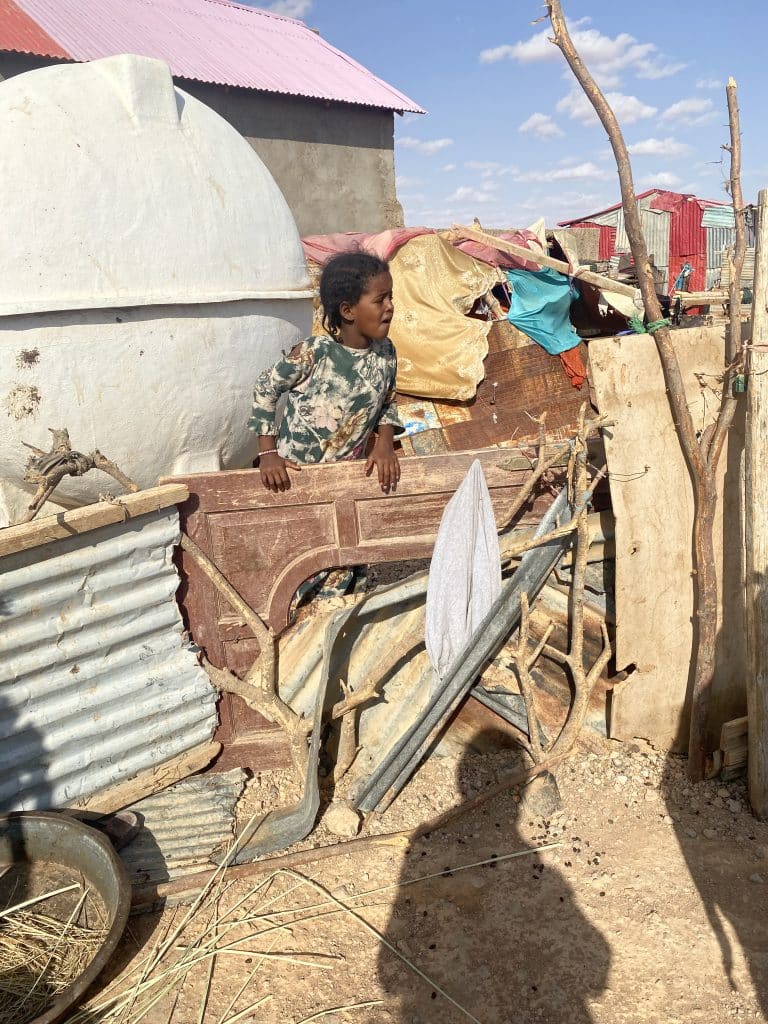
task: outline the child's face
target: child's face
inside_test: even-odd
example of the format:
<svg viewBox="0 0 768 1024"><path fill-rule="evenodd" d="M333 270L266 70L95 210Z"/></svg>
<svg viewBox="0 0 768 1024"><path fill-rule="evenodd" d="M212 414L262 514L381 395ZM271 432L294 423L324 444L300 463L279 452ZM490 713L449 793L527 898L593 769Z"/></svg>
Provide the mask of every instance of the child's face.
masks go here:
<svg viewBox="0 0 768 1024"><path fill-rule="evenodd" d="M350 304L346 311L343 305L341 311L344 318L352 321L359 332L368 339L384 339L388 334L394 311L392 296L393 281L389 272L382 272L369 280L365 290L355 304Z"/></svg>

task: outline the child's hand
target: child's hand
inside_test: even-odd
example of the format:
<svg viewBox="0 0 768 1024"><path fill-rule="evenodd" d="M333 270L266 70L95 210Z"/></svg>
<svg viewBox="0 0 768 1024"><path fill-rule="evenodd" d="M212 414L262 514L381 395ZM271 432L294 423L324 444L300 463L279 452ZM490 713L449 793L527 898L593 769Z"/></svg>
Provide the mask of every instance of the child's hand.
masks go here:
<svg viewBox="0 0 768 1024"><path fill-rule="evenodd" d="M277 453L273 453L259 456L259 470L263 485L274 493L280 492L290 489L291 484L288 472L288 467L299 472L301 467L295 463L284 459Z"/></svg>
<svg viewBox="0 0 768 1024"><path fill-rule="evenodd" d="M370 476L375 465L378 472L378 478L382 491L387 493L396 491L397 483L400 478L400 470L399 461L392 444L391 440L379 436L366 462L365 475Z"/></svg>

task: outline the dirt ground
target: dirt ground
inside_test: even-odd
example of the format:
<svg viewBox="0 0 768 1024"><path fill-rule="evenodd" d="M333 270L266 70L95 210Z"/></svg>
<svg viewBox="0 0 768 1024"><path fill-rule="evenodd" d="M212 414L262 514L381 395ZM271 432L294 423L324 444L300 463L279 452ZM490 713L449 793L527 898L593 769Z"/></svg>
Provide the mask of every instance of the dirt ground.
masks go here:
<svg viewBox="0 0 768 1024"><path fill-rule="evenodd" d="M301 866L294 873L235 882L220 899L219 913L252 892L237 914L249 913L252 921L219 940L221 945L244 934L237 951L217 956L208 987L210 959L191 969L180 992L161 1001L144 1019L150 1024L199 1022L202 993L210 989L204 1021L240 1020L284 1024L320 1019L330 1024L429 1024L553 1022L611 1024L718 1022L767 1019L768 999L768 827L750 816L743 782L688 784L682 759L665 756L644 745L606 744L605 753L578 753L556 770L558 794L546 779L500 796L441 830L409 844L402 840ZM510 766L510 751L429 759L387 813L368 822L364 832L386 832L414 826L498 780ZM116 966L135 966L174 918L178 923L185 909L132 919ZM265 801L281 780L264 775L252 786L251 801L263 786ZM210 900L194 915L192 931L213 920ZM332 841L322 823L304 848ZM251 983L228 1011L227 1007L251 973ZM260 1004L240 1017L238 1012L260 1000Z"/></svg>

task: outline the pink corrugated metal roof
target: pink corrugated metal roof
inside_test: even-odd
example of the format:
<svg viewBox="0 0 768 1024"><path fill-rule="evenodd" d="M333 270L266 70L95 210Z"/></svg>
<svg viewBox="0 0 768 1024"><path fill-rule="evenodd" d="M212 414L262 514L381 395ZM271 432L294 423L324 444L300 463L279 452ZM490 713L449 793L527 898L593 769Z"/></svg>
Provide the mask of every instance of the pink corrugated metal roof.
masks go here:
<svg viewBox="0 0 768 1024"><path fill-rule="evenodd" d="M4 49L53 57L65 58L69 55L22 10L14 0L0 0L0 46Z"/></svg>
<svg viewBox="0 0 768 1024"><path fill-rule="evenodd" d="M101 0L89 3L77 0L0 0L0 49L15 50L49 56L67 56L81 62L124 53L133 53L165 60L176 77L212 83L402 111L425 112L417 104L327 42L300 21L224 0ZM38 41L19 24L19 14L26 14L45 36Z"/></svg>

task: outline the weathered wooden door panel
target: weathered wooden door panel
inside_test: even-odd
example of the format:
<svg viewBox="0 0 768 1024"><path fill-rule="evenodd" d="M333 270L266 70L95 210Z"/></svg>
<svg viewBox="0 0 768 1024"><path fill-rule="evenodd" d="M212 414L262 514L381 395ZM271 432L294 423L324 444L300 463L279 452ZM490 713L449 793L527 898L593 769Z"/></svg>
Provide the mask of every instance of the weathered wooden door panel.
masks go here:
<svg viewBox="0 0 768 1024"><path fill-rule="evenodd" d="M402 459L402 477L396 493L384 496L375 477L365 478L362 463L339 463L305 468L291 475L292 487L276 495L263 488L258 470L233 471L173 478L189 487L190 499L180 507L182 528L203 550L242 597L278 634L287 626L290 601L297 587L316 571L336 566L367 564L430 557L442 511L476 457L482 463L499 526L505 521L530 471L527 459L517 450L493 448L481 451ZM212 663L243 675L258 654L258 645L251 632L195 563L181 552L183 584L178 595L193 639L204 649ZM277 729L229 694L221 700L222 723L217 738L225 745L224 764L235 761L250 768L272 766L288 756ZM545 493L525 507L518 520L537 522L551 499Z"/></svg>

